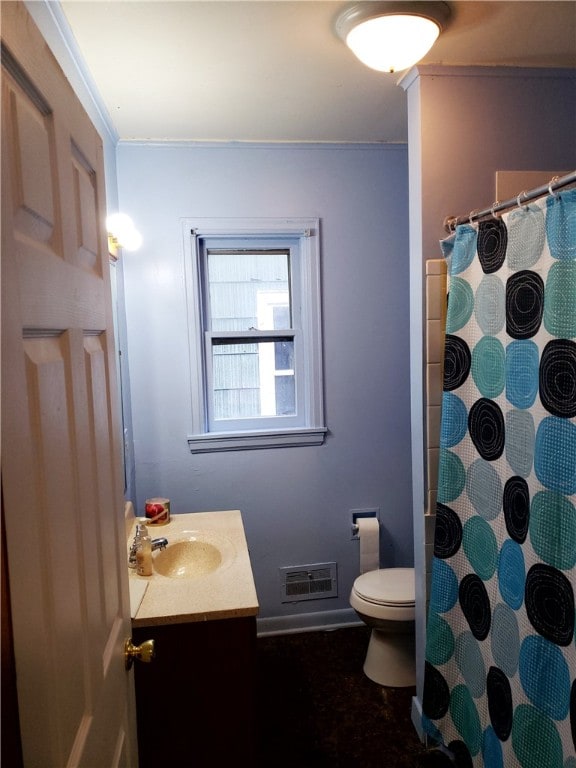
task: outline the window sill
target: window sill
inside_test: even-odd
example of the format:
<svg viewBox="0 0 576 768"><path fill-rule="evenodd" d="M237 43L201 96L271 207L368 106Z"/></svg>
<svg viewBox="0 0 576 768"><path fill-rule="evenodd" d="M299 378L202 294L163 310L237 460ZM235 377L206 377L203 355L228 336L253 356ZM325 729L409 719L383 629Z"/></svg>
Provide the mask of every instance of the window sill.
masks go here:
<svg viewBox="0 0 576 768"><path fill-rule="evenodd" d="M279 431L262 431L227 433L213 433L189 436L187 440L190 452L194 454L201 453L285 447L298 447L319 445L323 444L327 430L325 427L315 427L313 428L301 428Z"/></svg>

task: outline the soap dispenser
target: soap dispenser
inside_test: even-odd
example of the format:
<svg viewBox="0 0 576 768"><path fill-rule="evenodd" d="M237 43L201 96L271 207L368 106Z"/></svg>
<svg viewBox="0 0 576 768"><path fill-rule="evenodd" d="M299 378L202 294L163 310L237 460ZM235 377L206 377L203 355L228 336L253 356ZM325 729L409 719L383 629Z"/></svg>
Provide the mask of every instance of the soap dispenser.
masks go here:
<svg viewBox="0 0 576 768"><path fill-rule="evenodd" d="M152 576L152 542L146 525L138 524L137 539L138 541L136 553L136 566L137 574L141 576Z"/></svg>

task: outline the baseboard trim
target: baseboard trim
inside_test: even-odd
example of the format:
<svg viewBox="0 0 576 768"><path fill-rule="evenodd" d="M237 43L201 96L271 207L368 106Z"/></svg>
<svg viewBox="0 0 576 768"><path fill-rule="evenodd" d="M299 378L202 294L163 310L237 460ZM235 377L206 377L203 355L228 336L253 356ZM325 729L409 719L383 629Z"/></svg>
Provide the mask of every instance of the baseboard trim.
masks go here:
<svg viewBox="0 0 576 768"><path fill-rule="evenodd" d="M417 696L412 697L411 717L412 723L421 742L426 744L426 735L422 726L422 704L420 700Z"/></svg>
<svg viewBox="0 0 576 768"><path fill-rule="evenodd" d="M317 631L332 630L349 627L360 626L364 624L352 608L336 610L265 618L257 618L257 633L259 637Z"/></svg>

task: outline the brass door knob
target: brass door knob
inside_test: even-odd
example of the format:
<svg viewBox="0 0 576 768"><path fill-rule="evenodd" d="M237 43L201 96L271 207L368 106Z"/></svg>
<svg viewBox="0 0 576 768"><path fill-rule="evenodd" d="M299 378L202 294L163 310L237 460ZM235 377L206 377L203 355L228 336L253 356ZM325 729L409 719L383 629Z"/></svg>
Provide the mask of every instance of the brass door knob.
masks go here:
<svg viewBox="0 0 576 768"><path fill-rule="evenodd" d="M147 640L137 646L133 645L131 638L127 638L124 648L125 666L128 671L133 663L134 659L147 663L151 662L155 655L155 643L154 639Z"/></svg>

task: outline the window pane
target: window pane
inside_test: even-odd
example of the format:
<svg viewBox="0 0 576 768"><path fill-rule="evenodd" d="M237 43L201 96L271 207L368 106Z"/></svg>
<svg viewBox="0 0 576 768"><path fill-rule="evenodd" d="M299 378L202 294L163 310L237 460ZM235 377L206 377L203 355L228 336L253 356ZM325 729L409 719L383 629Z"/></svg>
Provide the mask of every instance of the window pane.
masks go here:
<svg viewBox="0 0 576 768"><path fill-rule="evenodd" d="M275 384L276 406L278 415L291 415L295 413L295 396L294 375L282 375L275 377Z"/></svg>
<svg viewBox="0 0 576 768"><path fill-rule="evenodd" d="M233 251L209 249L207 255L208 270L209 318L210 329L214 331L239 331L253 329L263 330L291 328L291 305L289 271L289 250ZM277 313L278 308L283 308L284 312Z"/></svg>
<svg viewBox="0 0 576 768"><path fill-rule="evenodd" d="M213 350L213 369L214 387L215 391L232 390L238 391L249 389L257 390L259 386L258 344L243 345L214 345Z"/></svg>
<svg viewBox="0 0 576 768"><path fill-rule="evenodd" d="M276 371L280 371L293 370L294 366L293 354L294 352L294 345L292 341L279 341L274 343L274 366Z"/></svg>
<svg viewBox="0 0 576 768"><path fill-rule="evenodd" d="M252 344L240 343L214 343L212 347L212 356L214 391L214 416L215 420L246 418L255 418L263 416L295 415L294 342L290 339L281 339L277 341L256 342Z"/></svg>

